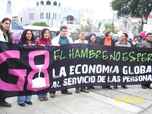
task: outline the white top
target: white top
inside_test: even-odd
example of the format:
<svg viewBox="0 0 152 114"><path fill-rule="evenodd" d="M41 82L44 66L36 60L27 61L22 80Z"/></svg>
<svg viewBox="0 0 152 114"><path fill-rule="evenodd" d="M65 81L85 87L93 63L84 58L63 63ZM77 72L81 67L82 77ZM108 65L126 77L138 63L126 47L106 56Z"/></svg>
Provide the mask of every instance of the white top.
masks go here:
<svg viewBox="0 0 152 114"><path fill-rule="evenodd" d="M4 42L8 42L4 37L3 32L0 28L0 41Z"/></svg>
<svg viewBox="0 0 152 114"><path fill-rule="evenodd" d="M58 36L52 39L52 45L55 46L60 46L59 42L60 36L59 34ZM71 37L67 37L68 41L69 39L69 44L72 44L73 42L72 38Z"/></svg>
<svg viewBox="0 0 152 114"><path fill-rule="evenodd" d="M118 41L118 42L115 43L115 46L120 47L131 47L131 45L128 41L127 44L123 44Z"/></svg>
<svg viewBox="0 0 152 114"><path fill-rule="evenodd" d="M85 40L83 42L79 39L77 40L75 40L74 43L79 44L88 44L88 42L89 41Z"/></svg>

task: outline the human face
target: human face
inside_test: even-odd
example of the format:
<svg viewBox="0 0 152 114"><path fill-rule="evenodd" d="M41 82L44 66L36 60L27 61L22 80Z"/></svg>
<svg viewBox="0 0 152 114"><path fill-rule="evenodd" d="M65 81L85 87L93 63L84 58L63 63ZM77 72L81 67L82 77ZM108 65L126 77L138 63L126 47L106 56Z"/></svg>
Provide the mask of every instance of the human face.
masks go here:
<svg viewBox="0 0 152 114"><path fill-rule="evenodd" d="M27 31L26 36L26 40L31 41L32 39L32 32L31 31Z"/></svg>
<svg viewBox="0 0 152 114"><path fill-rule="evenodd" d="M127 38L125 35L126 34L122 34L120 37L120 42L126 43L128 39Z"/></svg>
<svg viewBox="0 0 152 114"><path fill-rule="evenodd" d="M81 40L85 40L85 33L83 32L82 31L79 35L79 39Z"/></svg>
<svg viewBox="0 0 152 114"><path fill-rule="evenodd" d="M92 35L90 39L92 43L95 43L96 41L96 36Z"/></svg>
<svg viewBox="0 0 152 114"><path fill-rule="evenodd" d="M68 34L68 30L66 29L62 29L64 30L60 31L60 36L66 37Z"/></svg>
<svg viewBox="0 0 152 114"><path fill-rule="evenodd" d="M50 33L47 29L44 33L44 38L48 39L49 37L50 39Z"/></svg>
<svg viewBox="0 0 152 114"><path fill-rule="evenodd" d="M148 41L152 41L152 35L148 35L147 38Z"/></svg>
<svg viewBox="0 0 152 114"><path fill-rule="evenodd" d="M2 27L4 31L9 31L11 22L8 20L7 20L2 23Z"/></svg>

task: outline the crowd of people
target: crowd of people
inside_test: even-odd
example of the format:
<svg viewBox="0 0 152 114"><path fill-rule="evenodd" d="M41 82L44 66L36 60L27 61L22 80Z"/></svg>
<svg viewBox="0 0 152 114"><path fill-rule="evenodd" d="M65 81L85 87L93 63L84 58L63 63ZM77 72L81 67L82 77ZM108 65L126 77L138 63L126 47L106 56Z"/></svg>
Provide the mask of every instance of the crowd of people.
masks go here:
<svg viewBox="0 0 152 114"><path fill-rule="evenodd" d="M110 32L105 33L105 35L103 39L101 39L101 43L97 42L97 38L96 34L92 33L87 39L84 32L80 32L78 38L74 42L72 38L68 36L68 28L65 26L61 26L60 30L55 38L52 38L51 31L50 33L49 29L43 29L41 32L41 36L38 37L40 38L35 38L33 33L32 30L28 29L24 30L18 43L24 46L29 46L29 47L34 45L41 46L52 46L50 45L57 46L61 46L69 44L83 44L100 45L107 46L126 47L139 47L152 48L152 33L147 33L143 32L138 35L140 36L136 36L131 40L129 40L128 35L127 33L122 33L119 38L115 41L114 41ZM0 26L0 41L4 42L13 43L12 41L12 37L10 31L11 19L7 18L5 18L1 21ZM17 101L18 105L23 107L27 105L32 105L32 99L31 101L32 96L30 95L26 96L19 96L17 97ZM90 88L91 89L95 89L94 86L84 87L86 86L82 87L77 87L75 88L75 92L78 93L82 92L89 93ZM6 103L6 98L0 96L0 106L7 107L11 107L11 104L7 102ZM47 101L48 99L48 94L46 93L42 93L44 94L38 94L38 99L41 101ZM148 82L146 82L142 84L142 88L144 89L149 88L151 89L150 84L152 83ZM63 94L70 95L73 93L66 88L64 88L61 92ZM54 98L56 93L56 91L49 91L50 97ZM105 86L102 86L102 88L107 89L112 89L112 87L109 85ZM126 84L124 83L122 83L121 87L125 89L127 88ZM118 85L114 85L113 88L115 89L119 88L118 87Z"/></svg>

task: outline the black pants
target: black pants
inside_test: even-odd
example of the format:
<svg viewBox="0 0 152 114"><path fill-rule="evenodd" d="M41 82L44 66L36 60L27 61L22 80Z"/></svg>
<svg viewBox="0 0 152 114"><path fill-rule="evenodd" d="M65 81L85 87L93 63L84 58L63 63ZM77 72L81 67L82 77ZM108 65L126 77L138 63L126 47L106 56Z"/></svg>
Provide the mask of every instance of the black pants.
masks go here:
<svg viewBox="0 0 152 114"><path fill-rule="evenodd" d="M152 82L144 82L146 83L142 83L141 85L149 88L151 83Z"/></svg>
<svg viewBox="0 0 152 114"><path fill-rule="evenodd" d="M5 98L0 98L0 102L4 102L5 100Z"/></svg>

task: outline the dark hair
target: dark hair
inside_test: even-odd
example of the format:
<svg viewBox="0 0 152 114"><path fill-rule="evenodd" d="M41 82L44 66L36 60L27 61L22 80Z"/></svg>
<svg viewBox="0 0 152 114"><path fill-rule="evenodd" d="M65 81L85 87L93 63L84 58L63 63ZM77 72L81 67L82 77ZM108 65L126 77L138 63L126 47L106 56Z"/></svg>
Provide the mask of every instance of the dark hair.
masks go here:
<svg viewBox="0 0 152 114"><path fill-rule="evenodd" d="M123 33L125 36L126 37L128 38L128 34L127 33Z"/></svg>
<svg viewBox="0 0 152 114"><path fill-rule="evenodd" d="M108 36L110 33L111 32L106 32L105 35L105 37L109 37Z"/></svg>
<svg viewBox="0 0 152 114"><path fill-rule="evenodd" d="M7 17L6 17L2 19L1 23L4 23L6 21L10 21L11 23L11 19Z"/></svg>
<svg viewBox="0 0 152 114"><path fill-rule="evenodd" d="M41 38L44 38L44 35L46 31L50 31L49 32L51 31L50 30L46 28L42 30L41 33ZM50 39L52 36L52 34L50 33Z"/></svg>
<svg viewBox="0 0 152 114"><path fill-rule="evenodd" d="M152 35L152 33L147 33L147 37L149 35Z"/></svg>
<svg viewBox="0 0 152 114"><path fill-rule="evenodd" d="M27 42L26 35L29 30L32 34L32 36L31 41L34 42L35 38L34 40L34 35L32 31L33 30L27 29L25 30L24 30L21 36L21 42L22 44L26 44Z"/></svg>
<svg viewBox="0 0 152 114"><path fill-rule="evenodd" d="M89 43L93 42L91 41L91 37L94 36L96 37L96 35L97 34L94 33L90 34L89 39Z"/></svg>
<svg viewBox="0 0 152 114"><path fill-rule="evenodd" d="M3 32L3 28L2 23L5 23L3 22L7 21L11 22L11 19L7 17L5 17L5 19L4 17L0 23L0 28ZM10 31L7 31L6 33L8 37L8 42L11 43L12 41L11 42L12 38L11 40L11 35Z"/></svg>
<svg viewBox="0 0 152 114"><path fill-rule="evenodd" d="M60 31L57 31L56 34L57 37L60 33Z"/></svg>
<svg viewBox="0 0 152 114"><path fill-rule="evenodd" d="M68 27L66 26L61 26L60 29L61 32L63 29L68 29Z"/></svg>

